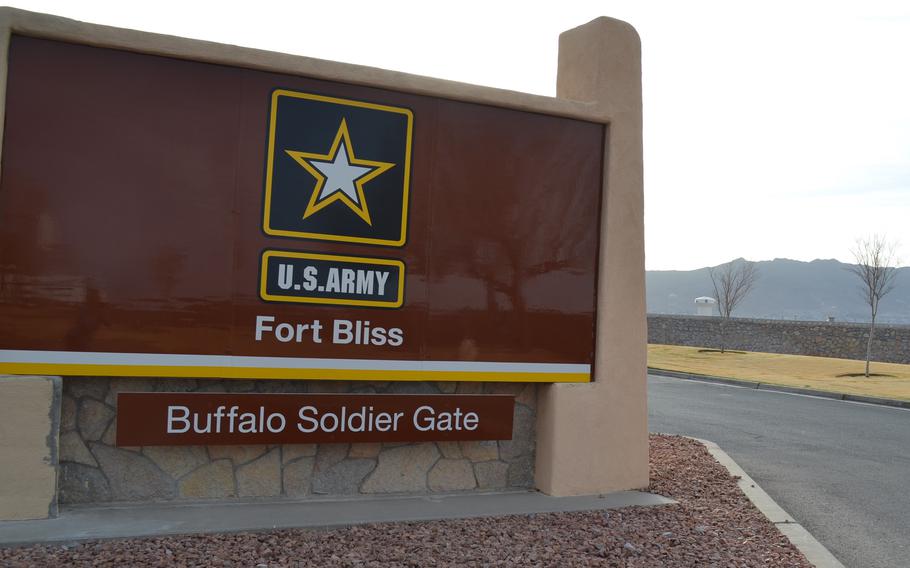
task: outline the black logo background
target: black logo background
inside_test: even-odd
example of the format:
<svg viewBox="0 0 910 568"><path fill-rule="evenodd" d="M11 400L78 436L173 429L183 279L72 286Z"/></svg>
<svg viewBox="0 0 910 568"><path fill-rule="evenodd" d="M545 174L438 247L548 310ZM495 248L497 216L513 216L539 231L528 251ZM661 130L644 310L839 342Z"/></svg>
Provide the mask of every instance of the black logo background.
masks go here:
<svg viewBox="0 0 910 568"><path fill-rule="evenodd" d="M269 225L267 229L321 234L339 237L351 237L394 241L403 240L403 205L408 136L408 116L401 113L330 102L278 95L276 103L278 107L275 125ZM324 154L330 150L342 120L346 120L355 158L394 163L393 167L364 184L364 196L372 222L372 227L341 202L335 202L303 219L303 215L314 190L317 180L284 151L291 150Z"/></svg>

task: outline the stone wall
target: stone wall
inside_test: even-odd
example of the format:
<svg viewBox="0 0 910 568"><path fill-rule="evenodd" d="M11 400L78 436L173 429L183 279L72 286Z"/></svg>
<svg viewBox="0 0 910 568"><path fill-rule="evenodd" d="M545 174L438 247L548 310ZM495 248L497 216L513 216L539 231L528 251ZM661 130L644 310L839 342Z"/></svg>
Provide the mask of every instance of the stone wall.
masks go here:
<svg viewBox="0 0 910 568"><path fill-rule="evenodd" d="M402 493L427 493L533 487L537 388L535 384L501 383L378 383L319 381L152 379L69 377L63 379L58 486L60 503L81 503L251 498L305 498L309 496ZM121 391L220 392L331 392L515 394L513 440L481 442L327 444L116 448L115 443L116 419L116 394Z"/></svg>
<svg viewBox="0 0 910 568"><path fill-rule="evenodd" d="M730 318L727 324L726 348L739 350L865 360L866 345L869 329L867 324L832 322L814 322L735 318ZM648 343L705 347L715 347L719 345L720 317L664 315L648 314ZM910 326L876 325L873 344L873 360L877 361L910 364Z"/></svg>

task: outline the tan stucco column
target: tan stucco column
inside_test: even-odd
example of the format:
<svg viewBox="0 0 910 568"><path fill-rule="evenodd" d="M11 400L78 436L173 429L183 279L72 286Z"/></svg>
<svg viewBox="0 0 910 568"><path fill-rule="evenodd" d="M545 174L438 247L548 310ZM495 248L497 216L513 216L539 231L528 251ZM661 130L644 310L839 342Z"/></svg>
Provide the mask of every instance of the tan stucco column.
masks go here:
<svg viewBox="0 0 910 568"><path fill-rule="evenodd" d="M56 481L57 451L60 414L61 382L60 377L21 377L1 376L0 381L0 454L2 461L0 468L0 520L40 519L55 516L57 511Z"/></svg>
<svg viewBox="0 0 910 568"><path fill-rule="evenodd" d="M646 388L646 327L644 253L641 79L641 52L638 34L628 23L608 18L600 18L560 35L557 97L595 103L610 116L605 143L604 199L602 205L594 381L588 384L553 384L540 388L537 429L536 484L539 490L552 495L582 495L645 487L648 483L648 454Z"/></svg>

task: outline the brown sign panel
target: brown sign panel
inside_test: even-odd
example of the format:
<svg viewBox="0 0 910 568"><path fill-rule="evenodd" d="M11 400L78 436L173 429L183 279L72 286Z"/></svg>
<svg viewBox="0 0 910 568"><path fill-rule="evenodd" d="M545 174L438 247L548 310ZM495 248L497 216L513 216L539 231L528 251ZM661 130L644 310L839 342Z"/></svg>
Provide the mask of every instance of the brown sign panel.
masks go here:
<svg viewBox="0 0 910 568"><path fill-rule="evenodd" d="M10 41L2 150L0 189L0 373L176 377L283 378L357 380L451 380L581 382L590 380L594 349L596 277L605 126L598 123L341 83L13 35Z"/></svg>
<svg viewBox="0 0 910 568"><path fill-rule="evenodd" d="M217 445L324 443L456 441L463 440L506 440L512 437L514 396L508 395L264 394L186 393L118 393L117 446Z"/></svg>

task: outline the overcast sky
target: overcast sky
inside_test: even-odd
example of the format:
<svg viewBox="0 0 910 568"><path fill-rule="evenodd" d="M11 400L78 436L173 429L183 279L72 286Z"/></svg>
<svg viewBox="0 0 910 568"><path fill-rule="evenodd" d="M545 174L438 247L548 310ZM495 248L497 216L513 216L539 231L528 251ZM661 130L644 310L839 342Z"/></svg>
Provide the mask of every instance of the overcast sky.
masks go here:
<svg viewBox="0 0 910 568"><path fill-rule="evenodd" d="M554 95L558 33L603 14L625 20L637 27L643 42L645 144L646 247L648 269L692 269L742 257L754 260L836 258L848 262L855 237L879 231L900 242L904 264L910 262L910 1L661 2L635 1L572 2L495 1L409 2L378 0L361 1L131 2L13 0L10 5L92 22L362 64L550 96Z"/></svg>

